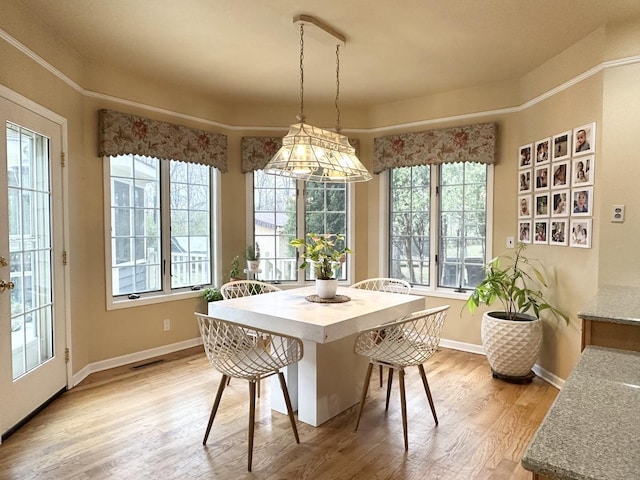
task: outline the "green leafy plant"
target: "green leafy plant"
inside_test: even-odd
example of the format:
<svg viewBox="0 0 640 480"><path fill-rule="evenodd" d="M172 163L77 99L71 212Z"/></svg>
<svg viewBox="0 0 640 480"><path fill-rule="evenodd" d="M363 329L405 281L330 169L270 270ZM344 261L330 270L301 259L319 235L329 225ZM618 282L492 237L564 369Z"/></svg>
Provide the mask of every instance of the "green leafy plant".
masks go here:
<svg viewBox="0 0 640 480"><path fill-rule="evenodd" d="M548 288L548 283L542 272L540 261L527 258L524 254L526 244L518 243L513 256L500 256L493 259L485 266L486 278L477 285L465 304L472 315L481 303L489 306L498 301L502 304L505 319L518 320L518 315L530 312L538 319L543 311L547 310L558 320L563 319L566 323L570 322L568 316L545 300L541 287Z"/></svg>
<svg viewBox="0 0 640 480"><path fill-rule="evenodd" d="M260 251L259 246L256 242L256 244L251 244L247 246L245 255L247 260L250 261L256 261L260 259Z"/></svg>
<svg viewBox="0 0 640 480"><path fill-rule="evenodd" d="M229 273L229 275L231 279L235 279L239 278L240 274L239 258L240 257L236 255L232 260L231 265L231 269Z"/></svg>
<svg viewBox="0 0 640 480"><path fill-rule="evenodd" d="M335 273L346 260L346 254L353 252L344 243L345 237L341 234L323 234L307 233L306 240L303 238L294 239L290 241L290 245L294 247L303 249L301 255L303 262L299 267L301 270L311 266L314 270L316 278L324 280L335 278Z"/></svg>
<svg viewBox="0 0 640 480"><path fill-rule="evenodd" d="M219 289L215 287L208 287L210 288L205 288L203 291L203 296L207 302L209 302L218 301L223 299L222 295Z"/></svg>

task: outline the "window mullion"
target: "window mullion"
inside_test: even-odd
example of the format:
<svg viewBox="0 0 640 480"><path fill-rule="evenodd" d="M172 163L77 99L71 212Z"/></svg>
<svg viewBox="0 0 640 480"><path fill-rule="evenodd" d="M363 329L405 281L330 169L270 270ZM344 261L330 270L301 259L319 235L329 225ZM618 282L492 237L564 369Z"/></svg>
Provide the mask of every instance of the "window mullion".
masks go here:
<svg viewBox="0 0 640 480"><path fill-rule="evenodd" d="M439 284L439 262L443 261L439 252L441 252L440 216L441 208L441 170L440 165L431 165L431 188L432 196L430 204L430 267L430 289L436 289ZM435 261L438 257L438 262Z"/></svg>
<svg viewBox="0 0 640 480"><path fill-rule="evenodd" d="M170 166L170 162L161 160L160 163L160 211L161 215L160 228L160 238L162 255L161 268L162 287L161 290L165 293L171 293L171 223Z"/></svg>
<svg viewBox="0 0 640 480"><path fill-rule="evenodd" d="M296 197L297 219L297 229L296 238L302 238L305 236L306 228L306 200L307 192L305 186L305 182L301 181L296 181ZM304 283L306 274L305 270L297 269L297 282ZM298 253L296 255L296 262L299 263Z"/></svg>

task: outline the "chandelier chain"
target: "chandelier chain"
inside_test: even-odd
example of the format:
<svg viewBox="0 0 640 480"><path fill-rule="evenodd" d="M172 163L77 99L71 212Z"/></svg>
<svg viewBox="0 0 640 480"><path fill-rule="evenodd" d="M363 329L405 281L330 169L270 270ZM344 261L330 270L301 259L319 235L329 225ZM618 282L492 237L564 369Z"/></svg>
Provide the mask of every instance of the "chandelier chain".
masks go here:
<svg viewBox="0 0 640 480"><path fill-rule="evenodd" d="M305 119L304 114L304 85L304 71L303 67L304 51L304 25L301 21L300 26L300 110L299 121L303 123Z"/></svg>
<svg viewBox="0 0 640 480"><path fill-rule="evenodd" d="M339 68L340 64L339 59L339 52L340 46L338 43L336 46L336 92L335 105L337 114L336 125L336 132L340 133L340 110L338 102L339 98L340 83L339 76Z"/></svg>

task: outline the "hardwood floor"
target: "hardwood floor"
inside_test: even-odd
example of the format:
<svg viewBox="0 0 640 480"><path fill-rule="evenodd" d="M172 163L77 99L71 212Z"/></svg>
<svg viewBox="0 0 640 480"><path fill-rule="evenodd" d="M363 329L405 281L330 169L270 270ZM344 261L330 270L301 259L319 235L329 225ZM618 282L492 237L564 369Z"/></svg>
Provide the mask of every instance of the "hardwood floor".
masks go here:
<svg viewBox="0 0 640 480"><path fill-rule="evenodd" d="M270 411L270 381L263 381L263 390L256 409L256 431L252 473L247 472L248 385L236 379L227 387L207 445L201 443L220 376L210 367L200 347L169 356L162 361L142 368L122 367L90 376L81 385L64 394L0 446L0 479L133 479L234 479L245 478L280 479L531 479L531 474L522 468L519 461L531 438L557 394L557 389L536 377L530 385L512 385L492 378L484 356L441 348L425 365L440 424L435 427L417 368L406 370L409 450L403 448L399 395L395 381L388 413L384 411L385 388L379 388L377 375L372 376L370 391L358 432L353 432L357 405L318 428L298 423L301 444L296 444L286 416Z"/></svg>

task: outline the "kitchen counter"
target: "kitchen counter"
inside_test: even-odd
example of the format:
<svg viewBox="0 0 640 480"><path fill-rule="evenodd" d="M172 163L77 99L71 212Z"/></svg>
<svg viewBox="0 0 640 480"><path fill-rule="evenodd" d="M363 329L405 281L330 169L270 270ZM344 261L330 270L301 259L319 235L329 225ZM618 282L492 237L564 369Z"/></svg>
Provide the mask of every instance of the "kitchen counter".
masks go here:
<svg viewBox="0 0 640 480"><path fill-rule="evenodd" d="M537 431L522 458L522 466L533 473L533 478L548 478L566 480L637 480L640 475L640 353L636 352L587 345L582 355Z"/></svg>
<svg viewBox="0 0 640 480"><path fill-rule="evenodd" d="M596 294L582 309L577 315L583 321L582 336L582 349L588 345L594 345L640 351L640 310L640 287L618 286L605 285L599 288Z"/></svg>

